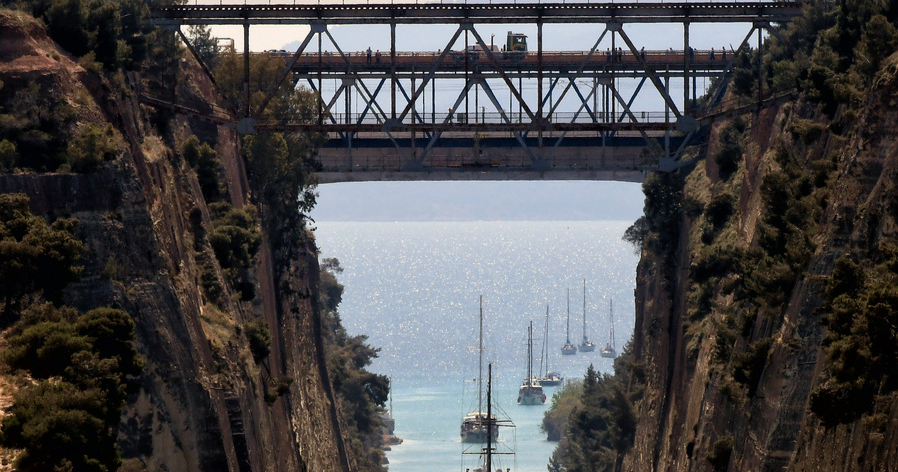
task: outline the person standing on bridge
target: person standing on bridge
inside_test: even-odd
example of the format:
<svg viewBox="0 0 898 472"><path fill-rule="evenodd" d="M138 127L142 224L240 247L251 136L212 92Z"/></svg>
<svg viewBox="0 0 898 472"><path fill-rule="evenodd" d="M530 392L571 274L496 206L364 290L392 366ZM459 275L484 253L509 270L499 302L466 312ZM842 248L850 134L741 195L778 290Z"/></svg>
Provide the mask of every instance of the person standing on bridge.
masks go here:
<svg viewBox="0 0 898 472"><path fill-rule="evenodd" d="M370 45L367 49L366 53L367 55L367 63L369 64L371 63L372 55L372 51L370 47Z"/></svg>
<svg viewBox="0 0 898 472"><path fill-rule="evenodd" d="M715 58L715 49L712 47L710 51L709 58L710 61L713 61Z"/></svg>
<svg viewBox="0 0 898 472"><path fill-rule="evenodd" d="M377 64L380 64L381 62L381 54L379 50L380 49L378 49L375 54L375 60Z"/></svg>

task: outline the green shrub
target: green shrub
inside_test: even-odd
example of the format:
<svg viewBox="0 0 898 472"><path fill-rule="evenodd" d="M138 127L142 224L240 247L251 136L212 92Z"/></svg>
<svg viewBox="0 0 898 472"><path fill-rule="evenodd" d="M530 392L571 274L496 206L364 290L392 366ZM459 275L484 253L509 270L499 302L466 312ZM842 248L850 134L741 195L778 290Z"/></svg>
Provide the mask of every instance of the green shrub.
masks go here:
<svg viewBox="0 0 898 472"><path fill-rule="evenodd" d="M704 213L705 217L715 230L720 230L729 220L735 209L735 197L726 193L722 193L714 196L712 200L705 209Z"/></svg>
<svg viewBox="0 0 898 472"><path fill-rule="evenodd" d="M208 235L209 241L219 263L227 276L232 282L236 280L240 271L251 268L261 244L261 240L258 217L254 206L248 205L241 209L236 209L226 202L217 202L209 205L212 221L212 228Z"/></svg>
<svg viewBox="0 0 898 472"><path fill-rule="evenodd" d="M135 338L134 324L129 315L121 310L98 308L79 316L74 309L62 307L58 309L49 304L31 305L7 334L8 347L0 357L7 368L26 373L29 377L29 383L15 394L13 405L2 422L1 446L25 449L15 462L18 471L73 470L116 470L120 462L116 444L116 428L129 391L127 377L139 375L143 368L143 363L133 345Z"/></svg>
<svg viewBox="0 0 898 472"><path fill-rule="evenodd" d="M198 138L192 134L182 145L182 154L189 165L195 169L198 181L205 200L208 202L213 202L219 200L223 195L225 190L222 180L222 166L215 150L207 143L200 143Z"/></svg>
<svg viewBox="0 0 898 472"><path fill-rule="evenodd" d="M268 357L270 353L270 347L272 340L272 336L268 325L262 318L245 324L245 332L249 343L249 347L255 362L259 363Z"/></svg>
<svg viewBox="0 0 898 472"><path fill-rule="evenodd" d="M0 142L0 172L4 172L12 170L15 167L19 157L16 144L3 138Z"/></svg>
<svg viewBox="0 0 898 472"><path fill-rule="evenodd" d="M715 471L720 472L725 472L728 468L734 444L734 438L730 435L726 435L714 442L711 450L707 453L706 458L711 464Z"/></svg>
<svg viewBox="0 0 898 472"><path fill-rule="evenodd" d="M824 125L816 121L799 119L789 124L788 131L794 136L800 139L806 146L810 145L819 140L824 130Z"/></svg>
<svg viewBox="0 0 898 472"><path fill-rule="evenodd" d="M721 179L727 181L736 171L743 156L743 149L741 141L747 125L744 119L738 117L730 122L722 131L719 137L720 147L714 155L713 158L718 167L718 171Z"/></svg>
<svg viewBox="0 0 898 472"><path fill-rule="evenodd" d="M67 152L67 160L73 171L86 173L96 171L104 161L112 160L116 156L117 148L114 139L114 131L111 125L107 125L103 130L91 124L86 124L70 141Z"/></svg>
<svg viewBox="0 0 898 472"><path fill-rule="evenodd" d="M732 363L732 371L734 380L746 387L748 397L753 398L765 366L770 348L772 344L772 338L765 338L754 343L750 346L747 352L735 354Z"/></svg>

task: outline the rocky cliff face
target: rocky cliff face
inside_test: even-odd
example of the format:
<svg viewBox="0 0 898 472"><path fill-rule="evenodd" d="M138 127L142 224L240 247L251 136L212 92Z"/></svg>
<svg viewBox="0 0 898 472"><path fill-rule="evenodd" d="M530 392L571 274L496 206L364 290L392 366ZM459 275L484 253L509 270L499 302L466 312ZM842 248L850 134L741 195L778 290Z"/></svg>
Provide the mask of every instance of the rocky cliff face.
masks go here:
<svg viewBox="0 0 898 472"><path fill-rule="evenodd" d="M166 132L160 132L148 119L155 111L138 104L141 76L132 73L115 82L87 72L50 40L34 20L6 11L0 11L0 77L6 92L34 85L58 103L69 103L77 114L77 124L112 125L120 152L99 172L88 174L0 174L0 192L23 192L30 197L33 212L52 218L71 215L79 220L78 236L85 244L82 279L66 290L66 302L82 311L105 305L126 310L136 322L138 349L146 361L140 392L130 400L119 429L119 444L124 458L138 458L149 470L246 471L349 470L321 348L317 292L317 255L311 243L287 271L275 272L271 254L279 249L263 244L254 277L258 280L255 300L243 302L229 288L210 250L199 237L210 219L195 174L178 154L178 143L192 133L213 142L226 171L231 200L237 208L250 199L233 129L176 116ZM242 326L260 317L270 325L273 337L270 357L264 363L254 363ZM211 88L193 64L182 60L177 92L212 101ZM212 274L227 292L222 303L212 304L203 296L200 260L211 260ZM279 380L292 381L282 395L270 395Z"/></svg>
<svg viewBox="0 0 898 472"><path fill-rule="evenodd" d="M850 254L865 268L873 267L873 253L895 246L898 186L897 85L894 56L878 77L857 116L828 118L801 100L745 116L747 127L742 134L742 158L737 172L727 179L711 157L677 177L683 193L674 248L667 254L648 244L638 268L634 354L647 368L645 396L637 406L639 422L635 442L623 461L624 471L782 471L893 470L898 461L898 394L883 391L869 413L847 424L826 426L809 408L811 394L827 380L831 366L823 349L827 331L820 310L837 259ZM787 219L805 222L782 226L795 236L785 247L785 256L777 261L798 261L796 271L746 256L769 243L765 238L782 235L772 217L777 198L771 183L780 175L790 175L785 194L801 196L783 202L795 210ZM732 196L732 214L724 226L716 227L709 217L709 206L723 194ZM715 124L708 156L720 153L720 137L733 122L724 120ZM751 283L763 283L768 298L747 294ZM781 300L771 300L769 293L781 293ZM897 314L891 313L894 337Z"/></svg>

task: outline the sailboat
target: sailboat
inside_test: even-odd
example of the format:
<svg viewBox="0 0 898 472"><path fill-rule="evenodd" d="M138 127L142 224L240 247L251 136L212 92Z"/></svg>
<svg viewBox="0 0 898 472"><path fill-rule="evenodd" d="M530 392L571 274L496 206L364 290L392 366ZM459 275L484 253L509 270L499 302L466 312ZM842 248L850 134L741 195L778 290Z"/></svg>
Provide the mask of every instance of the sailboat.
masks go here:
<svg viewBox="0 0 898 472"><path fill-rule="evenodd" d="M502 465L498 459L505 455L514 455L514 450L507 448L500 450L496 441L491 436L487 436L485 446L476 451L465 450L462 454L471 455L479 455L478 466L473 469L467 469L473 472L485 472L492 471L494 466L498 466L497 470L502 470ZM492 388L491 378L492 368L492 364L489 364L488 369L487 396L487 415L483 422L485 427L489 429L498 429L498 427L516 427L510 420L498 420L492 412L492 398L491 394ZM506 471L510 471L510 468L505 468Z"/></svg>
<svg viewBox="0 0 898 472"><path fill-rule="evenodd" d="M577 350L576 346L570 342L570 303L569 290L568 288L567 297L567 336L565 345L561 349L563 355L572 355L576 354Z"/></svg>
<svg viewBox="0 0 898 472"><path fill-rule="evenodd" d="M604 358L615 358L616 356L614 333L613 308L613 299L611 299L609 307L610 329L610 341L601 351L600 356Z"/></svg>
<svg viewBox="0 0 898 472"><path fill-rule="evenodd" d="M586 332L586 289L585 280L584 278L583 291L583 339L582 343L578 346L579 352L593 352L595 349L595 344L589 341Z"/></svg>
<svg viewBox="0 0 898 472"><path fill-rule="evenodd" d="M548 371L548 338L549 316L549 306L547 305L544 336L542 346L541 352L540 371L543 375L535 379L543 386L559 386L563 381L563 376L559 373L551 371Z"/></svg>
<svg viewBox="0 0 898 472"><path fill-rule="evenodd" d="M482 391L482 364L483 342L483 328L482 295L480 299L479 321L480 319L478 355L478 400L477 409L465 415L460 428L460 434L462 442L482 443L491 440L496 441L498 434L498 428L488 425L490 419L495 420L495 418L491 418L488 413L483 412ZM489 430L490 434L486 434Z"/></svg>
<svg viewBox="0 0 898 472"><path fill-rule="evenodd" d="M527 374L522 385L520 387L517 402L522 405L531 405L544 404L546 400L546 396L543 391L541 384L533 378L532 371L532 321L528 329Z"/></svg>

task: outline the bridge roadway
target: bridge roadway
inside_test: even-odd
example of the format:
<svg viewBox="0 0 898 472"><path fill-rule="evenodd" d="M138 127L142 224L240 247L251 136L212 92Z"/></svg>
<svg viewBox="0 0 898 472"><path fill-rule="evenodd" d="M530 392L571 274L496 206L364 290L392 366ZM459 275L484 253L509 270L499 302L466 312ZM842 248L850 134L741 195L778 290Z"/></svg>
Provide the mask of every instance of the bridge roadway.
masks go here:
<svg viewBox="0 0 898 472"><path fill-rule="evenodd" d="M155 23L162 25L243 25L249 23L255 25L275 25L323 23L332 25L355 24L456 24L461 22L510 24L561 23L583 23L604 24L612 22L627 23L720 23L787 22L801 13L802 1L761 1L749 2L733 1L627 2L604 1L600 2L505 3L493 2L436 3L432 2L382 3L356 3L326 4L309 2L270 4L248 4L242 1L222 0L220 4L204 5L151 5L151 14Z"/></svg>
<svg viewBox="0 0 898 472"><path fill-rule="evenodd" d="M689 140L702 135L701 111L697 107L697 78L715 79L706 94L713 105L724 93L736 55L746 50L755 31L761 48L761 30L778 34L772 24L786 22L801 13L802 1L735 1L519 3L378 3L320 4L285 0L283 4L246 4L241 0L222 0L216 5L155 5L150 8L154 23L172 28L198 57L181 27L187 25L242 25L244 29L244 83L249 84L250 26L306 25L311 28L296 51L268 51L268 55L280 56L286 64L277 84L289 78L310 88L320 96L317 122L297 122L265 113L273 91L259 105L238 107L237 131L249 134L263 129L325 132L329 139L320 152L322 182L359 180L486 179L585 179L642 180L647 171L675 169ZM332 25L376 25L390 25L390 49L370 62L366 53L343 51L329 30ZM690 23L749 23L752 28L738 47L727 51L693 50L688 39ZM396 25L453 24L458 27L440 51L399 51L396 47ZM536 47L522 53L497 51L478 32L475 24L536 24ZM595 45L588 51L544 51L543 24L597 24ZM625 30L626 23L683 24L683 42L667 50L648 51L638 48ZM635 98L653 88L663 109L646 112L632 109ZM460 81L461 92L438 111L436 97L454 94ZM682 80L682 101L671 96L671 82ZM322 49L322 39L330 40L336 53ZM479 51L466 54L461 52L471 45ZM309 50L317 34L317 52ZM456 86L439 86L453 79ZM251 103L248 86L244 103ZM378 103L388 94L389 104Z"/></svg>
<svg viewBox="0 0 898 472"><path fill-rule="evenodd" d="M635 55L626 50L619 57L599 50L591 55L589 51L543 51L541 59L535 52L497 52L493 61L489 60L484 53L474 52L451 51L447 60L437 62L442 51L399 51L391 58L388 54L379 60L372 58L369 62L366 52L354 52L346 51L341 54L328 52L314 52L301 54L292 65L292 73L315 78L320 73L327 79L351 78L358 74L373 76L387 74L395 74L400 78L409 79L429 70L436 64L435 78L451 78L463 73L479 73L488 78L501 78L500 71L516 77L534 78L541 73L544 78L566 77L573 71L579 71L581 77L597 77L612 74L619 78L640 78L645 76L645 68L649 67L660 77L683 77L687 62L692 73L700 77L714 77L727 70L732 56L732 51L720 50L693 50L688 62L682 50L644 50ZM284 59L289 64L294 53L280 50L261 53Z"/></svg>

